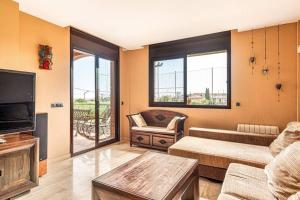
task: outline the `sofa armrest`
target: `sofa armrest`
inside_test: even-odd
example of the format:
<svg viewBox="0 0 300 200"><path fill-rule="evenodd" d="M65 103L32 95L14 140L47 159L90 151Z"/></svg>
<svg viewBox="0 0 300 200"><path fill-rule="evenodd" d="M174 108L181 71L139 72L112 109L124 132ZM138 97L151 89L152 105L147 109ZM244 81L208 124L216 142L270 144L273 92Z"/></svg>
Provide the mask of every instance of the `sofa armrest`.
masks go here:
<svg viewBox="0 0 300 200"><path fill-rule="evenodd" d="M175 126L175 130L177 133L181 133L182 132L183 134L184 130L184 124L187 117L180 117L176 122Z"/></svg>
<svg viewBox="0 0 300 200"><path fill-rule="evenodd" d="M129 121L129 129L131 130L132 127L136 125L133 119L132 118L133 115L139 114L140 113L136 113L134 114L126 115Z"/></svg>
<svg viewBox="0 0 300 200"><path fill-rule="evenodd" d="M261 134L251 133L247 133L235 131L218 129L198 128L191 127L189 130L189 135L191 136L204 138L209 139L219 140L233 142L249 144L264 146L269 146L272 142L277 136L278 135Z"/></svg>

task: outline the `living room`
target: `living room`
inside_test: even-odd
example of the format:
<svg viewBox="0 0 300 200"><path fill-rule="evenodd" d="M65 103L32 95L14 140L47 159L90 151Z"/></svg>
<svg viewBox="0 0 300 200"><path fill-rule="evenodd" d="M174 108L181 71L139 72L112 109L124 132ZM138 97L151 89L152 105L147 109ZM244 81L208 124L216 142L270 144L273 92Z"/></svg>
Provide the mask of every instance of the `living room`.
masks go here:
<svg viewBox="0 0 300 200"><path fill-rule="evenodd" d="M110 1L74 1L0 0L0 129L0 199L221 199L300 199L299 158L293 157L299 153L300 127L300 69L300 2L294 0L229 2L192 1L188 3L179 1ZM25 105L30 125L18 125ZM21 107L19 100L23 93L27 98ZM237 173L241 174L241 180L233 180ZM278 167L282 161L288 163ZM252 177L263 177L258 181ZM248 181L246 170L251 176ZM149 163L143 167L139 163ZM166 168L157 170L160 165ZM211 16L212 11L218 15Z"/></svg>

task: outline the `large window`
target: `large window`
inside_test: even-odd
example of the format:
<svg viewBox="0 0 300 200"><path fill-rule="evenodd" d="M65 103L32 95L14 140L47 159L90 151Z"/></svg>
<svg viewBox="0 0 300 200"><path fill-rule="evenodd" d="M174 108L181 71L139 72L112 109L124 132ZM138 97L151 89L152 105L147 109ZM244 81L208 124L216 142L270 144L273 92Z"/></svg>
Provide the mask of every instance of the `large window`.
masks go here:
<svg viewBox="0 0 300 200"><path fill-rule="evenodd" d="M152 106L201 107L206 108L231 108L230 73L230 58L231 54L230 43L230 33L226 32L221 33L215 34L188 39L153 45L150 45L149 55L150 59L149 96L150 98L149 105Z"/></svg>

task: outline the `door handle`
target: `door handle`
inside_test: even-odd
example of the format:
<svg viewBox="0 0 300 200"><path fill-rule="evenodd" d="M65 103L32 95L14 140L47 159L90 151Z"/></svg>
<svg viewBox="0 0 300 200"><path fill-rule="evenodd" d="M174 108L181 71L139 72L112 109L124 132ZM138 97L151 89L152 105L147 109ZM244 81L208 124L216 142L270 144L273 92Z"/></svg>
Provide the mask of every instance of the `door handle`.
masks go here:
<svg viewBox="0 0 300 200"><path fill-rule="evenodd" d="M162 144L166 144L167 142L164 140L162 139L158 141L160 142L158 143Z"/></svg>

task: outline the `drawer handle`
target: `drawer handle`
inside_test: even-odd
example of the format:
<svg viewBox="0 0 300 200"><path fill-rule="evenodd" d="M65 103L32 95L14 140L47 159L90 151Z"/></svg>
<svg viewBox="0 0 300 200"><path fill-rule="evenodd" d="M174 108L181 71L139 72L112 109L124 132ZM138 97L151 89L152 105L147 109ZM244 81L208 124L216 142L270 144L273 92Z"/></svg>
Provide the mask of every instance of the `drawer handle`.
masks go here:
<svg viewBox="0 0 300 200"><path fill-rule="evenodd" d="M138 141L142 141L143 139L144 138L140 136L138 137L137 138Z"/></svg>
<svg viewBox="0 0 300 200"><path fill-rule="evenodd" d="M166 141L161 139L160 141L159 139L159 143L162 144L166 144L167 142Z"/></svg>
<svg viewBox="0 0 300 200"><path fill-rule="evenodd" d="M2 175L2 170L0 170L0 178Z"/></svg>

